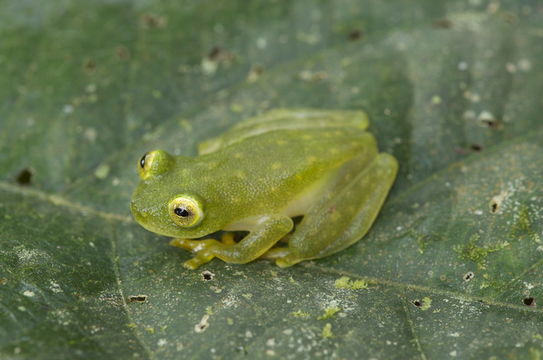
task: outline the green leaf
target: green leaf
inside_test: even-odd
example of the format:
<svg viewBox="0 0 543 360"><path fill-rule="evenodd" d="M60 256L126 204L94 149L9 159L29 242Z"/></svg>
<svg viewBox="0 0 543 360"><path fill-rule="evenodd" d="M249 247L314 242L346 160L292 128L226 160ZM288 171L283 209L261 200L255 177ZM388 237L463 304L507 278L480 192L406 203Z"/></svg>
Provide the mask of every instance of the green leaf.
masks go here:
<svg viewBox="0 0 543 360"><path fill-rule="evenodd" d="M543 8L538 1L385 1L374 0L308 1L65 1L0 1L0 276L0 357L14 359L132 358L153 359L200 358L484 358L539 359L543 354L543 179ZM278 107L306 107L367 110L381 150L393 153L400 161L400 175L380 215L366 239L336 255L281 270L267 260L236 266L216 260L194 272L180 266L191 255L167 245L168 239L147 232L131 220L128 207L131 193L137 182L136 162L145 151L159 147L177 154L194 155L197 143L223 131L241 119Z"/></svg>

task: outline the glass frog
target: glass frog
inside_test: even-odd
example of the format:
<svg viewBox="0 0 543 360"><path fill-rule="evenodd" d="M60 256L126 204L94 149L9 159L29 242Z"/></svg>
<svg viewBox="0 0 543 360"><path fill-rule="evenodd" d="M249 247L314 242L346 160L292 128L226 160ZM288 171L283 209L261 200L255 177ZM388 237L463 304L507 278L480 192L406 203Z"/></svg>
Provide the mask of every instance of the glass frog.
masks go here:
<svg viewBox="0 0 543 360"><path fill-rule="evenodd" d="M131 208L134 218L147 230L174 238L169 244L193 251L194 256L183 264L186 268L194 269L216 257L230 263L247 263L259 258L272 259L279 267L287 267L305 260L322 258L344 249L361 239L368 231L379 212L397 174L398 164L394 157L385 153L379 153L374 136L365 130L369 124L366 114L360 111L348 111L297 109L277 109L239 123L223 134L200 144L198 157L173 156L162 150L150 151L139 160L138 169L141 180L132 197ZM231 231L248 232L241 240L235 241ZM225 232L220 240L204 237L221 230ZM304 216L295 227L292 218Z"/></svg>

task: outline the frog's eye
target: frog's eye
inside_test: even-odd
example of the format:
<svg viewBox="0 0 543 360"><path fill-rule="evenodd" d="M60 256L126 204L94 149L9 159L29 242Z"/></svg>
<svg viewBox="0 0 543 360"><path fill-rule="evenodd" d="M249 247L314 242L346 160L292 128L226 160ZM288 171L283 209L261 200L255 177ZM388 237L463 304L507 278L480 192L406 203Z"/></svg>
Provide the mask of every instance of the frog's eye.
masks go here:
<svg viewBox="0 0 543 360"><path fill-rule="evenodd" d="M139 165L140 163L140 168L143 169L145 168L146 158L148 154L149 153L145 153L140 160Z"/></svg>
<svg viewBox="0 0 543 360"><path fill-rule="evenodd" d="M172 164L173 160L172 156L162 150L156 150L147 153L143 155L139 161L138 166L138 173L142 179L146 179L151 176L160 174L168 170Z"/></svg>
<svg viewBox="0 0 543 360"><path fill-rule="evenodd" d="M179 195L170 201L168 207L170 216L175 223L183 227L190 227L198 225L202 221L204 216L201 203L195 198L191 196L187 195Z"/></svg>

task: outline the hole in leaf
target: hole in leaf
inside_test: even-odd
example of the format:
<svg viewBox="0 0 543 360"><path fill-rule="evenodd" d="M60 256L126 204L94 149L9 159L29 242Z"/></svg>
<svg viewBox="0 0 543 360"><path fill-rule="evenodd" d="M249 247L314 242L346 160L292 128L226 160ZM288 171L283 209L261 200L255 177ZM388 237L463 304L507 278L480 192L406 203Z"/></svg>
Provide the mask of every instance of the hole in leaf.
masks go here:
<svg viewBox="0 0 543 360"><path fill-rule="evenodd" d="M209 317L208 315L205 315L200 322L201 323L196 324L194 328L195 332L200 333L204 332L207 328L209 325L207 321Z"/></svg>
<svg viewBox="0 0 543 360"><path fill-rule="evenodd" d="M412 301L413 305L415 305L416 307L420 307L422 306L422 302L419 300L414 300Z"/></svg>
<svg viewBox="0 0 543 360"><path fill-rule="evenodd" d="M22 170L21 170L18 175L17 174L16 180L19 185L30 185L31 183L32 178L33 174L31 170L27 168L26 168Z"/></svg>
<svg viewBox="0 0 543 360"><path fill-rule="evenodd" d="M483 150L483 146L478 144L474 144L470 146L473 151L479 152Z"/></svg>
<svg viewBox="0 0 543 360"><path fill-rule="evenodd" d="M146 302L148 297L147 295L135 295L133 296L128 296L129 302Z"/></svg>
<svg viewBox="0 0 543 360"><path fill-rule="evenodd" d="M210 51L207 56L209 60L219 62L225 62L232 61L234 58L234 54L218 46L214 46Z"/></svg>
<svg viewBox="0 0 543 360"><path fill-rule="evenodd" d="M474 273L470 271L471 272L467 272L463 277L464 281L468 282L473 279L475 275Z"/></svg>
<svg viewBox="0 0 543 360"><path fill-rule="evenodd" d="M526 299L525 297L523 301L524 305L528 306L532 306L532 307L536 305L535 300L535 298L531 297L527 297Z"/></svg>
<svg viewBox="0 0 543 360"><path fill-rule="evenodd" d="M355 41L360 39L363 37L363 33L361 30L355 29L356 30L352 30L348 35L348 39L351 41Z"/></svg>
<svg viewBox="0 0 543 360"><path fill-rule="evenodd" d="M490 209L491 213L496 213L498 210L499 206L497 202L493 201L492 201L490 205Z"/></svg>
<svg viewBox="0 0 543 360"><path fill-rule="evenodd" d="M486 119L482 119L481 122L483 124L490 128L499 128L498 122L494 120Z"/></svg>
<svg viewBox="0 0 543 360"><path fill-rule="evenodd" d="M214 279L215 275L215 274L207 270L201 273L202 279L205 281L210 281Z"/></svg>

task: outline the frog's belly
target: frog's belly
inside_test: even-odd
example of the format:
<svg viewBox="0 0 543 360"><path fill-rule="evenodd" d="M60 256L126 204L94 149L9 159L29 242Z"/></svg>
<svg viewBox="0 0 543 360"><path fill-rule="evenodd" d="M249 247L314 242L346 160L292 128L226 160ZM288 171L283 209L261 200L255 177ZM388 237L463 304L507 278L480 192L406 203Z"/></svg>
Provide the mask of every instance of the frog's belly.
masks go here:
<svg viewBox="0 0 543 360"><path fill-rule="evenodd" d="M311 185L292 200L281 210L282 214L287 216L292 217L298 216L306 214L308 210L312 207L314 203L318 201L324 193L324 190L328 185L331 179L336 175L337 171L332 171L326 176L322 177Z"/></svg>

